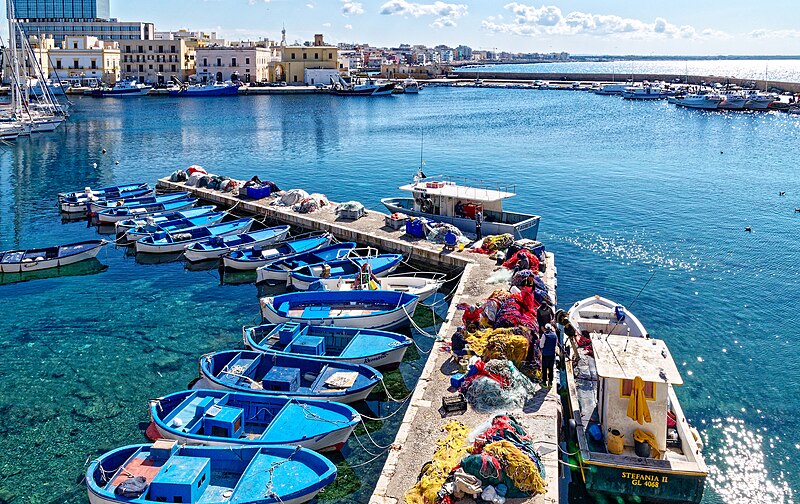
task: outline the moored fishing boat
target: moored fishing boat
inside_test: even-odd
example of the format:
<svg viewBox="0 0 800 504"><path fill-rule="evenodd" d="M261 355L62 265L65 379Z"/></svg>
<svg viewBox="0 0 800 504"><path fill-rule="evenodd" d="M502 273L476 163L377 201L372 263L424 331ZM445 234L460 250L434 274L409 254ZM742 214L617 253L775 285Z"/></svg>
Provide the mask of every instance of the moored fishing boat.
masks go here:
<svg viewBox="0 0 800 504"><path fill-rule="evenodd" d="M108 208L97 213L96 221L101 224L111 224L129 219L139 219L155 213L169 211L178 211L188 209L194 206L198 201L197 199L189 198L172 201L152 203L134 207L120 207Z"/></svg>
<svg viewBox="0 0 800 504"><path fill-rule="evenodd" d="M401 263L404 257L400 254L380 254L366 257L349 257L345 259L324 262L312 265L301 266L289 272L289 285L298 290L307 290L311 284L322 278L347 279L354 279L362 273L377 277L385 276L393 272Z"/></svg>
<svg viewBox="0 0 800 504"><path fill-rule="evenodd" d="M512 185L498 185L491 187L479 181L472 185L458 185L454 181L444 178L437 179L427 178L419 171L412 184L401 186L400 190L410 192L412 197L381 199L382 204L392 213L403 213L410 216L427 218L435 221L448 223L467 233L476 233L476 218L479 212L483 218L481 229L484 236L510 233L516 239L537 239L540 216L504 211L503 201L515 196L516 187Z"/></svg>
<svg viewBox="0 0 800 504"><path fill-rule="evenodd" d="M145 205L164 203L189 199L192 197L184 191L156 196L126 197L117 199L97 200L91 200L87 201L86 206L87 211L90 215L94 215L105 209L125 207L136 208Z"/></svg>
<svg viewBox="0 0 800 504"><path fill-rule="evenodd" d="M576 303L569 311L567 319L578 338L570 338L566 344L572 356L564 361L569 401L567 411L571 418L569 432L580 453L577 458L586 487L591 494L605 498L652 502L697 503L701 501L708 471L701 453L702 444L697 431L690 427L672 387L683 384L680 374L665 343L649 337L639 320L621 306L607 299L595 296Z"/></svg>
<svg viewBox="0 0 800 504"><path fill-rule="evenodd" d="M208 97L235 96L238 94L239 86L230 82L218 82L214 81L203 84L189 85L184 85L178 89L170 90L169 97Z"/></svg>
<svg viewBox="0 0 800 504"><path fill-rule="evenodd" d="M182 446L171 440L160 440L151 445L134 445L118 448L102 455L90 463L85 476L89 502L93 504L172 502L196 504L229 502L239 504L300 504L311 500L336 477L336 467L324 456L299 446L230 446L226 447Z"/></svg>
<svg viewBox="0 0 800 504"><path fill-rule="evenodd" d="M332 241L332 235L326 233L322 235L299 238L266 248L260 247L244 248L225 255L223 261L225 267L236 270L253 270L270 263L277 261L326 246Z"/></svg>
<svg viewBox="0 0 800 504"><path fill-rule="evenodd" d="M349 290L373 290L377 289L393 291L404 292L418 296L420 304L437 292L445 282L446 276L441 273L430 273L419 272L411 274L398 274L374 279L372 284L363 285L359 278L351 279L336 278L320 279L309 287L313 291L318 284L322 288L318 290L344 291Z"/></svg>
<svg viewBox="0 0 800 504"><path fill-rule="evenodd" d="M369 366L330 361L309 357L301 357L250 351L229 350L205 355L200 360L200 372L209 387L216 390L229 390L316 400L331 400L348 404L357 402L365 399L382 378L381 373Z"/></svg>
<svg viewBox="0 0 800 504"><path fill-rule="evenodd" d="M273 227L241 234L221 237L214 237L188 245L185 249L184 256L188 261L202 261L210 259L217 259L228 253L245 247L264 246L281 241L286 238L291 226L285 225L283 226Z"/></svg>
<svg viewBox="0 0 800 504"><path fill-rule="evenodd" d="M312 291L291 293L272 297L265 297L260 300L261 312L265 321L276 324L288 322L296 322L302 324L389 330L407 326L414 314L419 297L406 293L378 290L372 291L356 290L354 291Z"/></svg>
<svg viewBox="0 0 800 504"><path fill-rule="evenodd" d="M124 234L127 230L146 225L149 223L158 224L168 221L205 215L215 211L216 207L212 205L197 207L179 211L167 210L150 214L143 217L127 219L115 223L115 230L118 237ZM164 205L170 205L173 203L168 203Z"/></svg>
<svg viewBox="0 0 800 504"><path fill-rule="evenodd" d="M144 224L128 230L118 241L124 243L131 243L160 232L171 234L179 233L193 228L210 226L218 223L224 219L227 213L223 212L210 212L201 215L161 222L148 222Z"/></svg>
<svg viewBox="0 0 800 504"><path fill-rule="evenodd" d="M262 265L257 268L257 283L267 282L274 283L281 283L285 284L288 280L289 271L308 264L314 264L330 260L334 260L346 257L356 248L357 244L353 242L345 242L331 245L330 244L307 251L285 256L269 262Z"/></svg>
<svg viewBox="0 0 800 504"><path fill-rule="evenodd" d="M340 327L310 326L291 322L277 325L271 324L243 328L243 338L245 346L257 351L290 355L310 355L321 359L367 365L378 368L399 366L408 347L414 342L406 336L391 332L375 330Z"/></svg>
<svg viewBox="0 0 800 504"><path fill-rule="evenodd" d="M132 79L117 82L113 88L103 87L92 90L89 94L94 97L135 97L147 95L152 90L152 86L139 83Z"/></svg>
<svg viewBox="0 0 800 504"><path fill-rule="evenodd" d="M691 93L689 94L681 94L668 98L668 102L680 106L688 108L703 109L716 110L723 99L720 95L701 94Z"/></svg>
<svg viewBox="0 0 800 504"><path fill-rule="evenodd" d="M621 94L624 99L633 100L651 100L666 99L669 95L669 91L658 86L654 86L649 84L647 85L625 87Z"/></svg>
<svg viewBox="0 0 800 504"><path fill-rule="evenodd" d="M147 253L154 254L183 252L186 245L217 236L224 236L248 232L254 221L248 217L234 221L219 223L204 227L194 227L172 234L165 232L158 232L140 239L135 243L136 253Z"/></svg>
<svg viewBox="0 0 800 504"><path fill-rule="evenodd" d="M601 86L593 91L595 94L602 95L621 95L627 87L631 85L628 83L609 83Z"/></svg>
<svg viewBox="0 0 800 504"><path fill-rule="evenodd" d="M58 193L58 200L59 203L68 198L87 198L91 194L99 198L118 197L132 191L144 190L149 192L151 189L148 183L141 183L136 183L92 189L88 187L80 190Z"/></svg>
<svg viewBox="0 0 800 504"><path fill-rule="evenodd" d="M153 189L147 184L132 184L128 186L121 186L101 189L102 194L96 194L95 191L88 187L83 191L69 194L63 193L59 195L59 203L61 211L69 213L76 212L85 212L87 203L92 199L99 202L112 201L127 198L134 198L147 196L153 194Z"/></svg>
<svg viewBox="0 0 800 504"><path fill-rule="evenodd" d="M359 414L349 406L335 402L308 400L242 392L233 392L217 390L189 390L171 394L151 401L150 415L159 437L176 440L181 444L199 444L213 446L243 445L250 446L283 444L299 446L319 452L340 449L345 443L360 420Z"/></svg>
<svg viewBox="0 0 800 504"><path fill-rule="evenodd" d="M99 252L107 242L103 240L91 240L75 243L39 249L17 250L12 250L0 252L0 273L16 273L56 268L73 264L96 257Z"/></svg>

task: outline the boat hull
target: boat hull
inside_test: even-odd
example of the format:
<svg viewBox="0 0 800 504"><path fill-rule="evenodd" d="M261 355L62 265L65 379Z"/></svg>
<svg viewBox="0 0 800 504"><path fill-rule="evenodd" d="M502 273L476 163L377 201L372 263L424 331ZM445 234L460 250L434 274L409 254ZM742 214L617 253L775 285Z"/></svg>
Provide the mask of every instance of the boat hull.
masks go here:
<svg viewBox="0 0 800 504"><path fill-rule="evenodd" d="M308 290L312 284L321 279L320 278L307 275L302 275L295 272L290 272L288 275L288 285L296 290L303 291ZM372 274L377 277L384 277L394 272L399 266L403 256L399 256L399 259L395 262L376 267L372 270ZM345 276L345 278L355 278L356 274L355 274ZM371 263L370 259L365 259L363 263ZM360 265L363 261L356 260Z"/></svg>
<svg viewBox="0 0 800 504"><path fill-rule="evenodd" d="M681 474L670 471L642 470L625 466L618 466L595 463L591 461L582 461L582 471L587 491L595 496L615 499L621 496L626 497L632 502L666 503L700 503L704 492L706 476L702 475Z"/></svg>
<svg viewBox="0 0 800 504"><path fill-rule="evenodd" d="M392 213L403 213L410 216L427 218L434 221L447 223L453 225L463 232L472 234L476 232L475 220L451 216L434 215L414 210L412 198L386 198L381 200L382 204ZM520 222L510 224L483 220L482 227L482 236L506 234L511 234L515 240L524 239L537 240L540 216L522 215Z"/></svg>
<svg viewBox="0 0 800 504"><path fill-rule="evenodd" d="M135 242L135 247L136 253L160 254L173 253L182 253L186 245L208 239L210 236L203 236L192 239L171 243L162 243L154 244L146 242L147 237L141 239ZM215 236L221 237L244 233L248 231L252 221L248 226L233 227L229 230L221 232L215 233Z"/></svg>
<svg viewBox="0 0 800 504"><path fill-rule="evenodd" d="M184 255L185 259L191 262L199 262L214 259L218 259L230 252L253 246L262 246L277 243L285 239L289 231L288 225L286 229L281 231L270 237L229 247L206 250L199 250L189 245L185 248Z"/></svg>
<svg viewBox="0 0 800 504"><path fill-rule="evenodd" d="M210 97L233 96L238 96L238 86L227 86L211 89L202 89L174 90L169 91L169 97L176 97L187 98L196 97Z"/></svg>
<svg viewBox="0 0 800 504"><path fill-rule="evenodd" d="M104 240L100 240L95 247L76 254L58 258L48 259L38 261L34 260L29 262L13 263L6 263L0 262L0 273L22 273L63 267L81 262L87 260L95 258L103 247L107 242Z"/></svg>
<svg viewBox="0 0 800 504"><path fill-rule="evenodd" d="M145 205L140 208L132 208L128 214L116 214L111 212L105 211L98 212L96 219L98 223L105 224L114 224L125 220L141 218L155 213L165 211L165 204L155 204L151 206ZM180 203L170 204L168 211L179 211L191 208L197 203L198 199L188 199Z"/></svg>

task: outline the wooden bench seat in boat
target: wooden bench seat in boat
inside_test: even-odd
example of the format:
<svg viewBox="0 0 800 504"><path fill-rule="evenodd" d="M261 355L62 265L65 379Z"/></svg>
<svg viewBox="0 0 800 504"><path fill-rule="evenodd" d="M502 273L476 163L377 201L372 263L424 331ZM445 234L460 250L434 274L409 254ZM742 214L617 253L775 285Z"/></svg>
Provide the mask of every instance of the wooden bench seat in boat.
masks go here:
<svg viewBox="0 0 800 504"><path fill-rule="evenodd" d="M219 380L224 384L237 385L244 381L243 377L248 377L250 372L253 368L257 367L263 354L258 354L253 358L243 357L240 351L226 366L218 375ZM236 369L235 373L232 371Z"/></svg>

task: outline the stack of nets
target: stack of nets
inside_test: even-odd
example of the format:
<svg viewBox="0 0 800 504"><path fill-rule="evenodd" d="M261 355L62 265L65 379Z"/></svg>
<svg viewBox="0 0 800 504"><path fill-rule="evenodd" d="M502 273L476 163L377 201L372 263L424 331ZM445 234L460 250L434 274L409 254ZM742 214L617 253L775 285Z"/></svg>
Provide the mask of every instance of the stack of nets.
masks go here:
<svg viewBox="0 0 800 504"><path fill-rule="evenodd" d="M470 242L457 227L447 223L439 222L430 222L428 226L427 240L433 243L445 244L445 236L448 232L452 232L457 238L457 243L462 243L466 244Z"/></svg>
<svg viewBox="0 0 800 504"><path fill-rule="evenodd" d="M480 357L485 361L489 361L493 359L507 359L519 364L525 360L528 354L530 331L524 328L519 327L515 328L485 329L469 334L466 339L470 346L470 350Z"/></svg>
<svg viewBox="0 0 800 504"><path fill-rule="evenodd" d="M507 496L513 498L541 494L546 490L545 469L540 456L533 447L531 438L512 415L499 415L493 419L490 427L476 437L471 455L462 460L462 467L466 473L471 474L479 478L484 485L506 485L508 489Z"/></svg>
<svg viewBox="0 0 800 504"><path fill-rule="evenodd" d="M504 234L500 235L495 235L484 238L481 247L469 250L474 253L479 253L489 255L495 252L508 249L514 242L514 237L510 234Z"/></svg>
<svg viewBox="0 0 800 504"><path fill-rule="evenodd" d="M452 420L443 428L447 433L446 437L437 441L438 447L434 454L431 462L424 467L417 483L406 492L404 497L407 504L435 504L437 500L437 494L451 472L460 462L463 457L468 454L468 446L467 442L468 430L464 424Z"/></svg>
<svg viewBox="0 0 800 504"><path fill-rule="evenodd" d="M469 402L476 411L489 412L522 408L528 400L536 394L537 386L518 370L512 361L501 359L494 359L485 363L484 367L485 373L470 379L469 373L462 386L462 390Z"/></svg>
<svg viewBox="0 0 800 504"><path fill-rule="evenodd" d="M298 204L304 200L309 199L309 194L302 189L292 189L282 193L278 199L271 203L272 205L281 206L293 206Z"/></svg>

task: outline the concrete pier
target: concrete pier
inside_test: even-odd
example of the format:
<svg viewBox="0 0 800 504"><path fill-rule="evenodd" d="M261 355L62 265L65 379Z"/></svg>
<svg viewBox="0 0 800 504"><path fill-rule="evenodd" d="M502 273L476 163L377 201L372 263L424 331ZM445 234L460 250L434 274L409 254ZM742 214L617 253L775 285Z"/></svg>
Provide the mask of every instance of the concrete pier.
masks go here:
<svg viewBox="0 0 800 504"><path fill-rule="evenodd" d="M486 256L467 252L442 252L442 246L406 235L403 230L394 230L384 225L384 213L370 211L356 221L339 219L335 213L335 203L309 214L300 214L287 207L271 206L272 198L258 200L242 199L230 193L194 187L161 179L158 183L158 189L169 191L187 191L200 198L226 207L311 230L328 231L342 241L351 241L404 255L408 258L435 266L464 269L450 305L449 312L438 333L438 339L431 352L417 384L371 499L370 504L402 504L405 492L415 484L421 467L430 460L436 448L436 440L443 436L442 427L450 420L460 421L472 429L491 418L492 414L480 414L469 408L465 414L444 419L439 412L442 396L451 395L449 375L445 372L453 367L449 365L450 353L443 351L462 319L455 308L458 303L480 303L496 289L508 285L488 284L486 280L500 268ZM561 472L557 445L560 420L560 400L554 389L541 391L519 411L512 412L532 437L545 465L547 494L513 502L546 503L559 503L559 482ZM546 282L555 293L557 274L553 253L548 253L546 259Z"/></svg>

